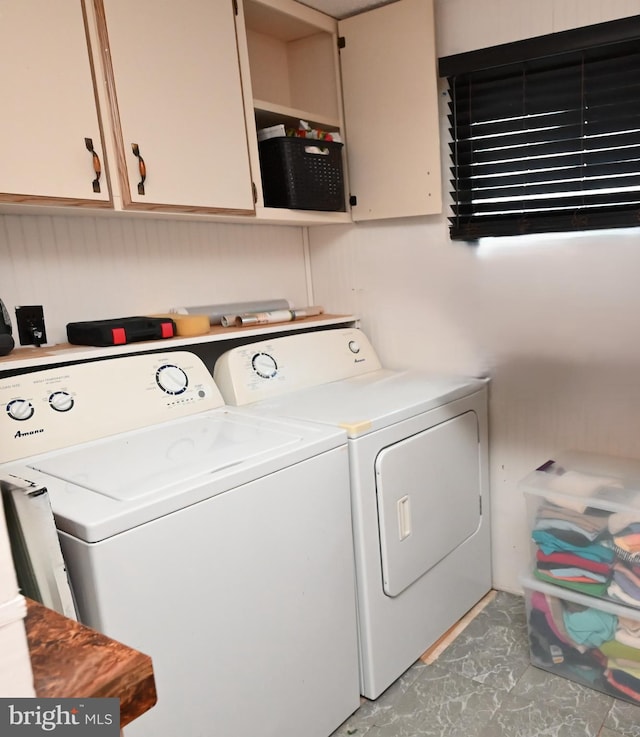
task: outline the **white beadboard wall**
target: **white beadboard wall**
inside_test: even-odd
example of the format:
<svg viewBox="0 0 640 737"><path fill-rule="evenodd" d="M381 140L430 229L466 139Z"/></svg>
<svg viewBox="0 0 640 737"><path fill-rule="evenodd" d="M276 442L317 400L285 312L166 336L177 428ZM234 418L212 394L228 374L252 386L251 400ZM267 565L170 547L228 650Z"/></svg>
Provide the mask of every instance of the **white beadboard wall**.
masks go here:
<svg viewBox="0 0 640 737"><path fill-rule="evenodd" d="M488 46L511 42L516 40L634 15L640 13L640 2L636 0L436 0L436 17L438 52L441 57Z"/></svg>
<svg viewBox="0 0 640 737"><path fill-rule="evenodd" d="M4 215L0 217L0 294L10 314L15 328L15 305L43 304L48 343L66 342L65 326L68 322L164 312L175 306L191 306L285 297L295 305L307 305L307 287L302 230L296 227L223 224L179 220L120 217Z"/></svg>
<svg viewBox="0 0 640 737"><path fill-rule="evenodd" d="M43 304L49 343L66 342L66 322L164 312L172 307L200 305L285 297L295 305L308 304L308 277L303 230L295 227L241 225L140 218L69 216L1 215L0 220L0 294L11 316L16 336L14 307L23 304ZM21 622L13 624L14 649L0 656L0 696L33 696L26 641L20 651ZM7 532L2 523L0 527L0 547L7 541Z"/></svg>
<svg viewBox="0 0 640 737"><path fill-rule="evenodd" d="M519 592L518 574L526 566L529 549L525 507L517 482L527 473L565 447L640 459L640 230L604 232L573 236L484 241L478 248L449 241L446 215L403 221L310 229L311 268L315 300L339 311L356 312L387 365L490 375L490 462L492 503L494 584L498 588ZM436 28L439 56L640 13L640 0L436 0ZM448 192L448 156L444 83L441 100L441 142L445 187Z"/></svg>

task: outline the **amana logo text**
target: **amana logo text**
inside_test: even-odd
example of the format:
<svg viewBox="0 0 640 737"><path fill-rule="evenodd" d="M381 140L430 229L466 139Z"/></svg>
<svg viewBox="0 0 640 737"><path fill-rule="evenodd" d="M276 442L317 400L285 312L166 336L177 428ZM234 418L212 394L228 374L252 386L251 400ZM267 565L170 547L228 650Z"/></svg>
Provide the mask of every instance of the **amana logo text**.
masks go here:
<svg viewBox="0 0 640 737"><path fill-rule="evenodd" d="M27 436L43 433L45 428L41 428L39 429L24 432L19 430L15 433L14 438L26 437Z"/></svg>

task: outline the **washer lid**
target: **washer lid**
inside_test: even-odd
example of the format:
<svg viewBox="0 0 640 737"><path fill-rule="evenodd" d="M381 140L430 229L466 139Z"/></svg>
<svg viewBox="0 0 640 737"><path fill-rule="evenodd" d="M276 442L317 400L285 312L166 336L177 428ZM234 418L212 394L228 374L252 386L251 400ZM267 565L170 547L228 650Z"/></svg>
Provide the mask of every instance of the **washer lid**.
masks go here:
<svg viewBox="0 0 640 737"><path fill-rule="evenodd" d="M30 467L56 478L119 501L139 500L146 497L162 494L164 489L204 474L214 475L268 452L280 452L285 446L300 443L300 435L235 421L222 414L208 414L185 423L174 423L123 436L117 436L107 441L60 452L51 457L28 463Z"/></svg>
<svg viewBox="0 0 640 737"><path fill-rule="evenodd" d="M415 370L399 371L381 369L357 377L341 380L248 405L249 411L309 420L345 429L349 437L354 438L390 425L481 390L486 386L487 381L468 377L438 376Z"/></svg>
<svg viewBox="0 0 640 737"><path fill-rule="evenodd" d="M49 491L58 529L89 542L95 542L275 472L347 442L344 433L303 423L235 414L220 409L169 423L127 433L29 459L22 465L6 465L5 472L45 485Z"/></svg>

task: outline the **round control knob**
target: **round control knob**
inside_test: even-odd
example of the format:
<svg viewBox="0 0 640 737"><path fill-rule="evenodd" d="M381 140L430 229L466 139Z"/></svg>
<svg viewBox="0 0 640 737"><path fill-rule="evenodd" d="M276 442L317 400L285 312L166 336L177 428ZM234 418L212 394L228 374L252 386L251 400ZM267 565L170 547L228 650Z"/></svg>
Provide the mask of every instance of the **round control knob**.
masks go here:
<svg viewBox="0 0 640 737"><path fill-rule="evenodd" d="M52 409L58 412L68 412L74 405L74 401L71 395L65 391L56 391L49 396L49 404Z"/></svg>
<svg viewBox="0 0 640 737"><path fill-rule="evenodd" d="M34 413L34 407L28 400L16 399L10 402L6 407L6 411L12 419L19 421L25 421L32 417Z"/></svg>
<svg viewBox="0 0 640 737"><path fill-rule="evenodd" d="M360 347L356 340L350 340L348 344L348 348L352 353L356 354L360 352Z"/></svg>
<svg viewBox="0 0 640 737"><path fill-rule="evenodd" d="M159 387L166 393L172 395L177 395L182 393L187 389L188 383L188 378L184 370L175 365L167 364L160 367L156 373L156 381Z"/></svg>
<svg viewBox="0 0 640 737"><path fill-rule="evenodd" d="M277 363L271 355L263 352L261 352L254 355L251 361L252 367L256 374L262 378L269 379L276 376L278 369Z"/></svg>

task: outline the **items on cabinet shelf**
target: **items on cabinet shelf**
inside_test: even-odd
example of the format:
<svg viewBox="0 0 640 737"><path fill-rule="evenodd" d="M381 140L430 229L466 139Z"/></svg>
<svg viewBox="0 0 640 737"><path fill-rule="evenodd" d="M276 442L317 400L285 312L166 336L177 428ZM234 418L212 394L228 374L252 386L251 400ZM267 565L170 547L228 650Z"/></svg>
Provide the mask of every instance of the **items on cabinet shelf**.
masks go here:
<svg viewBox="0 0 640 737"><path fill-rule="evenodd" d="M266 140L270 138L287 137L296 137L320 140L333 141L342 143L342 139L338 131L331 132L316 128L311 127L308 122L301 120L297 128L288 127L283 124L278 124L264 128L258 129L257 133L258 141Z"/></svg>
<svg viewBox="0 0 640 737"><path fill-rule="evenodd" d="M258 129L257 133L257 137L259 142L270 138L283 137L287 136L287 129L284 124L277 124L269 127Z"/></svg>

